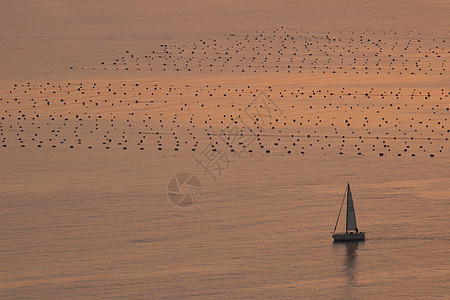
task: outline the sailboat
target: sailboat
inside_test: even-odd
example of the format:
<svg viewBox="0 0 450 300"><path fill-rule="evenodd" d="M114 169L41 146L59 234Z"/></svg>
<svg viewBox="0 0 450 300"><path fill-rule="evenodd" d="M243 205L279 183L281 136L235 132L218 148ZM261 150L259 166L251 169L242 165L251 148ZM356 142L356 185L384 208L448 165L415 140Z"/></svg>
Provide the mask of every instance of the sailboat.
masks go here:
<svg viewBox="0 0 450 300"><path fill-rule="evenodd" d="M365 232L360 232L357 227L355 211L351 192L349 182L347 188L342 201L338 216L334 230L332 236L335 242L342 241L359 241L365 239ZM345 233L336 233L336 231L341 213L342 209L345 199L347 200L346 223L346 229Z"/></svg>

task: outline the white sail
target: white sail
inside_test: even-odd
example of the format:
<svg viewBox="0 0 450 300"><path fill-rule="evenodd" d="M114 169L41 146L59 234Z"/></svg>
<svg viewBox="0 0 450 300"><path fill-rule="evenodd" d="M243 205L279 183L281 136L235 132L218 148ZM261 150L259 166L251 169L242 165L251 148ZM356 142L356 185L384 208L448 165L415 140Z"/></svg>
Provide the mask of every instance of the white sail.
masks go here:
<svg viewBox="0 0 450 300"><path fill-rule="evenodd" d="M356 219L354 206L351 192L349 184L348 183L347 198L347 206L346 225L346 231L348 231L357 230Z"/></svg>

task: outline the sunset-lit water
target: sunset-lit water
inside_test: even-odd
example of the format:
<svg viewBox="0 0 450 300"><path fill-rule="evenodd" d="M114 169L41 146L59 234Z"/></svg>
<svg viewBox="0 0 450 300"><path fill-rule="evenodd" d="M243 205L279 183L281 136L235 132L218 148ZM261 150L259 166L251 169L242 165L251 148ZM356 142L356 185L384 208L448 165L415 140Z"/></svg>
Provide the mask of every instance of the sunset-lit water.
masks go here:
<svg viewBox="0 0 450 300"><path fill-rule="evenodd" d="M29 152L20 153L20 164L2 160L2 166L10 168L10 175L2 180L2 186L9 186L11 190L6 191L8 202L2 200L2 296L12 297L32 295L42 297L88 296L165 297L197 296L367 298L410 296L418 298L444 297L448 291L448 198L447 176L443 178L446 167L431 163L426 159L386 159L380 162L378 158L322 159L308 157L244 158L235 163L230 170L214 183L196 172L202 180L203 192L199 202L188 208L178 208L169 201L165 192L168 179L180 170L196 170L180 157L157 159L143 153L135 153L127 157L121 152L94 155L86 153L73 154L57 152L50 156L43 152L33 154ZM351 182L359 226L367 235L367 241L357 244L333 244L331 234L347 180ZM19 155L9 152L16 162Z"/></svg>
<svg viewBox="0 0 450 300"><path fill-rule="evenodd" d="M224 298L302 298L321 299L446 298L450 290L449 169L450 112L448 6L446 1L377 4L348 1L337 3L250 1L199 1L188 5L181 1L160 2L131 1L126 4L114 1L23 1L7 3L1 13L0 64L0 295L4 298ZM347 183L351 185L359 230L366 231L366 242L334 244L331 236ZM182 178L191 178L190 185L176 187Z"/></svg>

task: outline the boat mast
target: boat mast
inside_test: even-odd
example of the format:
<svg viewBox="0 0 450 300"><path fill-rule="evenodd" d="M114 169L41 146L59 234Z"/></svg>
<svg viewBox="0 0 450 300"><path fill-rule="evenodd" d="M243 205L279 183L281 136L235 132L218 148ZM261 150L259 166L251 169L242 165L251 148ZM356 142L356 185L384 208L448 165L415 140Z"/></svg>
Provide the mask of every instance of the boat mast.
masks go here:
<svg viewBox="0 0 450 300"><path fill-rule="evenodd" d="M342 209L343 205L347 192L347 189L344 194L343 200L342 200L338 216L335 226L333 233L334 234L337 228L338 223Z"/></svg>

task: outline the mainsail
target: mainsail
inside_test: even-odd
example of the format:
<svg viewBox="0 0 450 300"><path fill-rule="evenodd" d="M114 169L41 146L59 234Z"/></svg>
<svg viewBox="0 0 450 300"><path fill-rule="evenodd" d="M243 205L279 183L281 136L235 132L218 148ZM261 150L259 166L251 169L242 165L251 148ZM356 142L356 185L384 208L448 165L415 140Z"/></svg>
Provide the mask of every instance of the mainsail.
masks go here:
<svg viewBox="0 0 450 300"><path fill-rule="evenodd" d="M354 206L351 192L349 183L347 189L347 206L346 225L346 231L350 231L355 230L357 231L356 219Z"/></svg>

